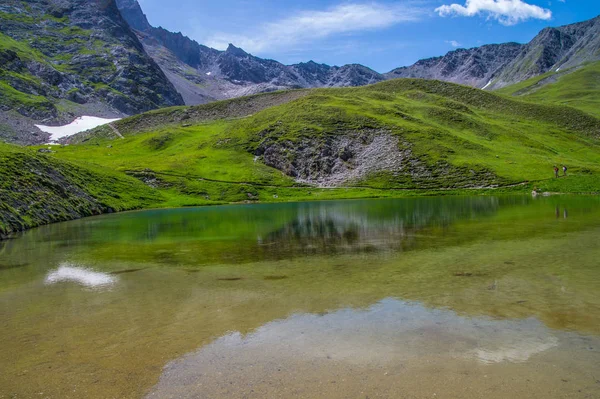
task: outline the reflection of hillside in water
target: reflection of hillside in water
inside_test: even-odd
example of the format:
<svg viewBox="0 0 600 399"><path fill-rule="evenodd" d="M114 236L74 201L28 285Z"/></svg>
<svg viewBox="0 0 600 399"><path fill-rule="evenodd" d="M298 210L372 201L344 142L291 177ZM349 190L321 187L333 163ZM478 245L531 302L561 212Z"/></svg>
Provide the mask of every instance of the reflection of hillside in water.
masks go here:
<svg viewBox="0 0 600 399"><path fill-rule="evenodd" d="M0 252L18 257L21 263L36 259L42 252L47 259L56 256L58 261L68 257L64 252L77 252L78 261L119 260L144 263L179 266L183 265L236 264L265 260L277 260L315 254L358 253L384 251L400 251L436 245L456 244L456 242L442 242L449 227L461 221L480 220L496 215L501 208L522 207L531 201L531 197L449 197L272 204L149 211L118 214L47 226L27 232L17 241L7 244Z"/></svg>
<svg viewBox="0 0 600 399"><path fill-rule="evenodd" d="M263 237L258 237L258 244L272 248L273 252L293 253L297 252L305 254L320 253L367 252L385 250L399 250L413 248L420 239L433 239L433 235L443 234L443 230L457 221L473 218L479 218L494 214L507 199L501 200L495 197L475 197L473 198L438 198L396 201L381 201L379 208L372 202L365 206L364 202L337 204L325 203L307 204L298 208L295 217L285 225ZM428 236L424 238L421 234L426 228ZM527 200L522 198L513 200L523 203Z"/></svg>

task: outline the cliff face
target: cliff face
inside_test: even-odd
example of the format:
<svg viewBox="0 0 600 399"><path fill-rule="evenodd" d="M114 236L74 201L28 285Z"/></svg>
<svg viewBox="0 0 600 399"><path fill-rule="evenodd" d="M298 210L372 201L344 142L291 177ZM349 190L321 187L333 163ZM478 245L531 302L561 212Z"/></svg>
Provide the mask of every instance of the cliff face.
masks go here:
<svg viewBox="0 0 600 399"><path fill-rule="evenodd" d="M36 143L45 140L45 134L32 135L37 129L32 126L34 122L49 124L67 122L80 115L113 116L134 114L165 106L184 104L183 100L158 66L146 53L141 44L121 15L113 0L78 1L74 0L5 0L0 5L0 115L5 122L0 134L8 141Z"/></svg>

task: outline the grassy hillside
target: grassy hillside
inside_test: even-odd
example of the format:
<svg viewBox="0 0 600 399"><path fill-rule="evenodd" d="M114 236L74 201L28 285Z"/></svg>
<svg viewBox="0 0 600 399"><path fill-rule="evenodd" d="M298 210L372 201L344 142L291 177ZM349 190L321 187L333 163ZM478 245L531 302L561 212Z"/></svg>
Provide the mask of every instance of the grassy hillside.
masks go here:
<svg viewBox="0 0 600 399"><path fill-rule="evenodd" d="M13 232L53 222L62 221L109 212L140 208L164 201L164 196L135 179L119 173L98 168L94 170L29 150L6 144L0 144L0 238Z"/></svg>
<svg viewBox="0 0 600 399"><path fill-rule="evenodd" d="M499 90L498 93L521 97L524 100L542 103L571 106L600 118L600 62L594 62L572 70L562 70L550 72L509 87Z"/></svg>
<svg viewBox="0 0 600 399"><path fill-rule="evenodd" d="M401 79L366 87L273 93L194 107L174 107L136 116L114 123L122 139L108 125L72 138L70 145L52 146L52 153L44 154L15 147L0 146L3 208L0 212L3 232L106 211L148 207L185 206L255 201L278 201L492 192L529 192L534 186L543 191L588 193L600 191L600 119L570 107L540 105L448 83L433 81ZM553 179L552 166L569 165L569 176Z"/></svg>
<svg viewBox="0 0 600 399"><path fill-rule="evenodd" d="M151 125L140 124L144 115L120 121L115 124L125 139L118 139L105 128L85 137L86 142L57 149L56 157L99 165L122 171L153 171L168 180L174 176L184 178L196 185L200 179L274 186L291 186L322 182L335 172L327 169L344 166L348 171L375 156L356 147L372 145L373 138L384 137L381 148L375 150L397 158L392 170L373 168L372 173L354 174L348 180L320 185L383 188L423 189L488 187L551 178L553 164L567 164L573 174L590 175L600 170L600 120L574 109L525 103L478 90L443 82L402 79L359 88L314 90L297 99L268 108L246 117L205 122L174 118L173 114L184 112L185 108L166 109L150 113ZM193 108L197 113L215 104ZM218 107L225 108L231 102L222 102ZM324 164L323 158L334 166Z"/></svg>

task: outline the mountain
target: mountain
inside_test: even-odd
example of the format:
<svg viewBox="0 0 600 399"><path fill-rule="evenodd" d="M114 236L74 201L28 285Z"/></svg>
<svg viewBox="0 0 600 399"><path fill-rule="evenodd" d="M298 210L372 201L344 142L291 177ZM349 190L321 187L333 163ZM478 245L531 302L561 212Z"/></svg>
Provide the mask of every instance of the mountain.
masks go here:
<svg viewBox="0 0 600 399"><path fill-rule="evenodd" d="M225 51L219 51L200 44L179 33L172 33L160 27L156 28L150 25L137 0L117 0L117 4L123 16L135 31L146 50L158 64L189 105L259 93L285 89L304 88L360 86L385 80L384 76L364 66L356 64L339 67L309 62L288 66L275 61L254 56L231 44Z"/></svg>
<svg viewBox="0 0 600 399"><path fill-rule="evenodd" d="M541 31L530 43L526 44L516 57L494 76L490 89L496 89L520 82L547 72L577 67L585 63L600 60L600 15L594 19L557 28L547 28Z"/></svg>
<svg viewBox="0 0 600 399"><path fill-rule="evenodd" d="M49 137L34 127L33 123L52 124L70 123L76 116L86 115L105 116L119 116L130 115L161 107L184 104L182 98L158 66L145 52L142 45L121 15L113 0L80 1L76 0L3 0L0 7L0 137L7 141L26 143L44 142Z"/></svg>
<svg viewBox="0 0 600 399"><path fill-rule="evenodd" d="M600 17L588 21L556 28L546 28L528 44L509 43L486 45L476 48L455 50L443 56L422 60L411 66L396 69L384 75L358 64L331 66L310 61L293 65L285 65L274 60L258 58L232 44L223 52L200 44L181 34L151 26L137 0L5 0L0 5L0 140L28 144L45 142L49 135L38 130L33 124L57 125L69 123L77 116L121 117L171 105L196 104L285 89L361 86L399 77L437 79L490 90L503 88L547 74L565 75L576 71L587 63L600 60ZM558 75L535 81L536 89L557 79Z"/></svg>
<svg viewBox="0 0 600 399"><path fill-rule="evenodd" d="M509 43L485 45L469 49L457 49L442 56L421 60L411 66L401 67L382 75L364 66L355 64L336 67L310 62L287 66L273 60L266 60L251 55L232 45L224 52L204 46L179 33L173 33L161 28L155 28L150 25L137 0L116 0L124 17L136 32L147 51L161 67L188 104L198 104L214 100L290 88L306 88L360 86L394 78L412 78L435 79L492 90L514 84L545 73L553 69L576 67L586 62L600 59L600 17L587 21L557 28L545 28L529 44Z"/></svg>
<svg viewBox="0 0 600 399"><path fill-rule="evenodd" d="M449 52L444 56L421 60L411 66L398 68L386 74L386 78L413 78L436 79L492 90L515 84L551 71L577 67L589 62L600 60L600 16L590 20L556 28L545 28L528 44L511 43L486 45L469 49L459 49Z"/></svg>
<svg viewBox="0 0 600 399"><path fill-rule="evenodd" d="M516 43L507 43L505 44L494 44L468 49L458 49L450 52L443 56L421 60L411 66L398 68L384 75L389 79L400 78L411 78L434 79L452 82L481 88L485 86L522 51L523 45Z"/></svg>

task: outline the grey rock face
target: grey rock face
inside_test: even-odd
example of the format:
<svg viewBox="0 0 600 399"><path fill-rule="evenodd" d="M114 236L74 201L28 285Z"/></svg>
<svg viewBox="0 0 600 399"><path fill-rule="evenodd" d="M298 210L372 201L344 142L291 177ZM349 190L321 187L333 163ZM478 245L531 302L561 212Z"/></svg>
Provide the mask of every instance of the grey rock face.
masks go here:
<svg viewBox="0 0 600 399"><path fill-rule="evenodd" d="M456 187L475 187L492 186L500 180L489 170L482 171L476 176L451 183L447 183L446 177L468 175L447 163L440 161L433 165L428 164L413 154L410 143L402 141L400 137L385 129L364 129L357 131L346 131L342 134L319 137L304 137L296 141L286 140L278 140L269 136L269 132L263 132L266 137L253 153L258 159L267 165L273 167L294 178L296 182L324 187L359 186L368 178L379 175L387 175L389 180L398 185L408 182L423 188L438 186L441 181Z"/></svg>
<svg viewBox="0 0 600 399"><path fill-rule="evenodd" d="M400 173L407 164L412 152L408 149L400 150L398 138L383 130L367 130L322 139L316 138L306 138L297 143L290 142L274 143L267 141L262 144L255 153L266 164L282 171L287 175L295 178L297 182L317 185L323 187L333 187L345 184L358 184L372 174L382 172Z"/></svg>
<svg viewBox="0 0 600 399"><path fill-rule="evenodd" d="M448 53L444 56L421 60L411 66L396 69L386 74L386 78L418 78L442 80L482 88L516 56L521 52L523 45L515 43L486 45L469 49L459 49Z"/></svg>

